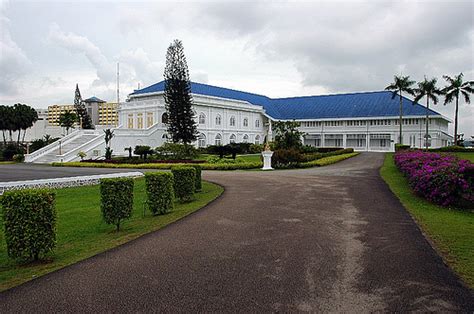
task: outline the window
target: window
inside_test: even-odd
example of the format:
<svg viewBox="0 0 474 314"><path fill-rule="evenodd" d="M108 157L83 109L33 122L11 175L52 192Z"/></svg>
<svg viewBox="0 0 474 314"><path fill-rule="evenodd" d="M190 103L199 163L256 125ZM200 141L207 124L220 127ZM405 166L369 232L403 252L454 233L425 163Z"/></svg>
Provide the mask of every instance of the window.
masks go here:
<svg viewBox="0 0 474 314"><path fill-rule="evenodd" d="M128 127L129 129L133 129L134 126L133 123L134 125L133 120L133 114L129 114L128 117Z"/></svg>
<svg viewBox="0 0 474 314"><path fill-rule="evenodd" d="M165 111L165 113L163 113L161 117L161 121L163 124L167 124L168 122L168 115Z"/></svg>
<svg viewBox="0 0 474 314"><path fill-rule="evenodd" d="M260 127L260 120L258 119L256 120L255 121L255 127L258 128Z"/></svg>
<svg viewBox="0 0 474 314"><path fill-rule="evenodd" d="M381 139L380 142L380 147L386 147L386 140L385 139Z"/></svg>
<svg viewBox="0 0 474 314"><path fill-rule="evenodd" d="M138 129L142 129L143 127L143 115L142 113L138 113L137 116L137 127Z"/></svg>
<svg viewBox="0 0 474 314"><path fill-rule="evenodd" d="M246 134L243 136L243 143L248 143L249 136Z"/></svg>
<svg viewBox="0 0 474 314"><path fill-rule="evenodd" d="M364 145L364 140L362 139L357 139L357 147L363 147Z"/></svg>
<svg viewBox="0 0 474 314"><path fill-rule="evenodd" d="M219 146L222 145L222 136L219 134L217 134L215 138L215 145Z"/></svg>
<svg viewBox="0 0 474 314"><path fill-rule="evenodd" d="M198 139L198 147L205 147L206 145L206 136L202 133L200 133Z"/></svg>
<svg viewBox="0 0 474 314"><path fill-rule="evenodd" d="M147 128L151 127L153 124L153 113L149 112L147 114Z"/></svg>
<svg viewBox="0 0 474 314"><path fill-rule="evenodd" d="M341 139L335 139L335 146L337 147L341 147L343 142L343 140Z"/></svg>
<svg viewBox="0 0 474 314"><path fill-rule="evenodd" d="M205 124L205 120L206 120L204 113L200 113L199 118L199 124Z"/></svg>
<svg viewBox="0 0 474 314"><path fill-rule="evenodd" d="M218 114L216 117L216 125L221 125L221 116Z"/></svg>
<svg viewBox="0 0 474 314"><path fill-rule="evenodd" d="M230 136L230 143L235 143L236 141L236 136L237 135L233 134Z"/></svg>
<svg viewBox="0 0 474 314"><path fill-rule="evenodd" d="M255 140L255 144L258 145L260 144L260 136L258 135L256 135Z"/></svg>
<svg viewBox="0 0 474 314"><path fill-rule="evenodd" d="M243 120L243 125L244 127L248 127L248 120L249 119L245 118Z"/></svg>
<svg viewBox="0 0 474 314"><path fill-rule="evenodd" d="M233 115L230 119L230 126L235 126L235 118Z"/></svg>

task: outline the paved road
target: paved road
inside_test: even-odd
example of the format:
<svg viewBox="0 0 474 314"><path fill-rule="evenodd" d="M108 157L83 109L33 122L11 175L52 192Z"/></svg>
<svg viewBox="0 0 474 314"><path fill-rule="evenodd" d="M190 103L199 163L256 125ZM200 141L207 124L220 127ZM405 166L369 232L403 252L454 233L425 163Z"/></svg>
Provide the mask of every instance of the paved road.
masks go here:
<svg viewBox="0 0 474 314"><path fill-rule="evenodd" d="M333 166L315 169L267 172L205 172L205 178L223 185L226 189L223 196L202 210L162 230L145 236L122 246L0 294L0 312L54 312L76 311L80 312L217 311L259 312L280 311L346 312L393 311L474 311L474 296L443 263L424 238L414 223L380 178L377 170L383 159L382 154L363 154Z"/></svg>

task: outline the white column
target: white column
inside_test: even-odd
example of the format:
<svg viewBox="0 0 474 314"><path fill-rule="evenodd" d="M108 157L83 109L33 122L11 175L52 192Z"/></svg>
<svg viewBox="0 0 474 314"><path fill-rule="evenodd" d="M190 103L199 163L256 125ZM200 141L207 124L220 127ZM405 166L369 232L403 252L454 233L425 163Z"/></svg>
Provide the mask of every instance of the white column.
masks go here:
<svg viewBox="0 0 474 314"><path fill-rule="evenodd" d="M343 134L343 148L346 148L347 146L347 134Z"/></svg>

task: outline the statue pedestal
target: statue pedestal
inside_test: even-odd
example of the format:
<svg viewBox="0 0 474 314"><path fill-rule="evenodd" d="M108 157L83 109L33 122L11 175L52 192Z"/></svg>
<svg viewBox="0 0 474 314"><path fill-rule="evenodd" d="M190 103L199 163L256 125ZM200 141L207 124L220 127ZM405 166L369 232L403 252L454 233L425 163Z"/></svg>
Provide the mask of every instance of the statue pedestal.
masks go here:
<svg viewBox="0 0 474 314"><path fill-rule="evenodd" d="M271 158L273 154L273 152L271 151L263 151L262 154L263 158L263 162L264 164L262 170L273 170L273 168L271 166Z"/></svg>

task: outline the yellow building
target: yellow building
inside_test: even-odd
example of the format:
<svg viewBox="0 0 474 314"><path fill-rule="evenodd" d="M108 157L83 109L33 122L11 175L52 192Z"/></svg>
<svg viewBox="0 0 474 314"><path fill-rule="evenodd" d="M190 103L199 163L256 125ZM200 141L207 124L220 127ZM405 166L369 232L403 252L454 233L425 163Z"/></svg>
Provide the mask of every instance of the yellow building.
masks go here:
<svg viewBox="0 0 474 314"><path fill-rule="evenodd" d="M48 106L48 116L47 114L48 125L53 126L59 126L59 116L67 111L75 111L73 105L69 105L63 104L61 105L52 105Z"/></svg>
<svg viewBox="0 0 474 314"><path fill-rule="evenodd" d="M109 103L103 102L96 101L92 102L86 103L86 108L88 112L91 117L93 123L96 125L118 126L118 112L117 114L118 107L118 103ZM59 116L67 111L75 111L74 106L72 105L62 104L60 105L52 105L48 106L48 124L52 126L59 126Z"/></svg>
<svg viewBox="0 0 474 314"><path fill-rule="evenodd" d="M118 104L116 103L99 103L98 106L98 117L99 119L98 124L101 125L117 126L118 124L118 114L117 112L118 108Z"/></svg>

